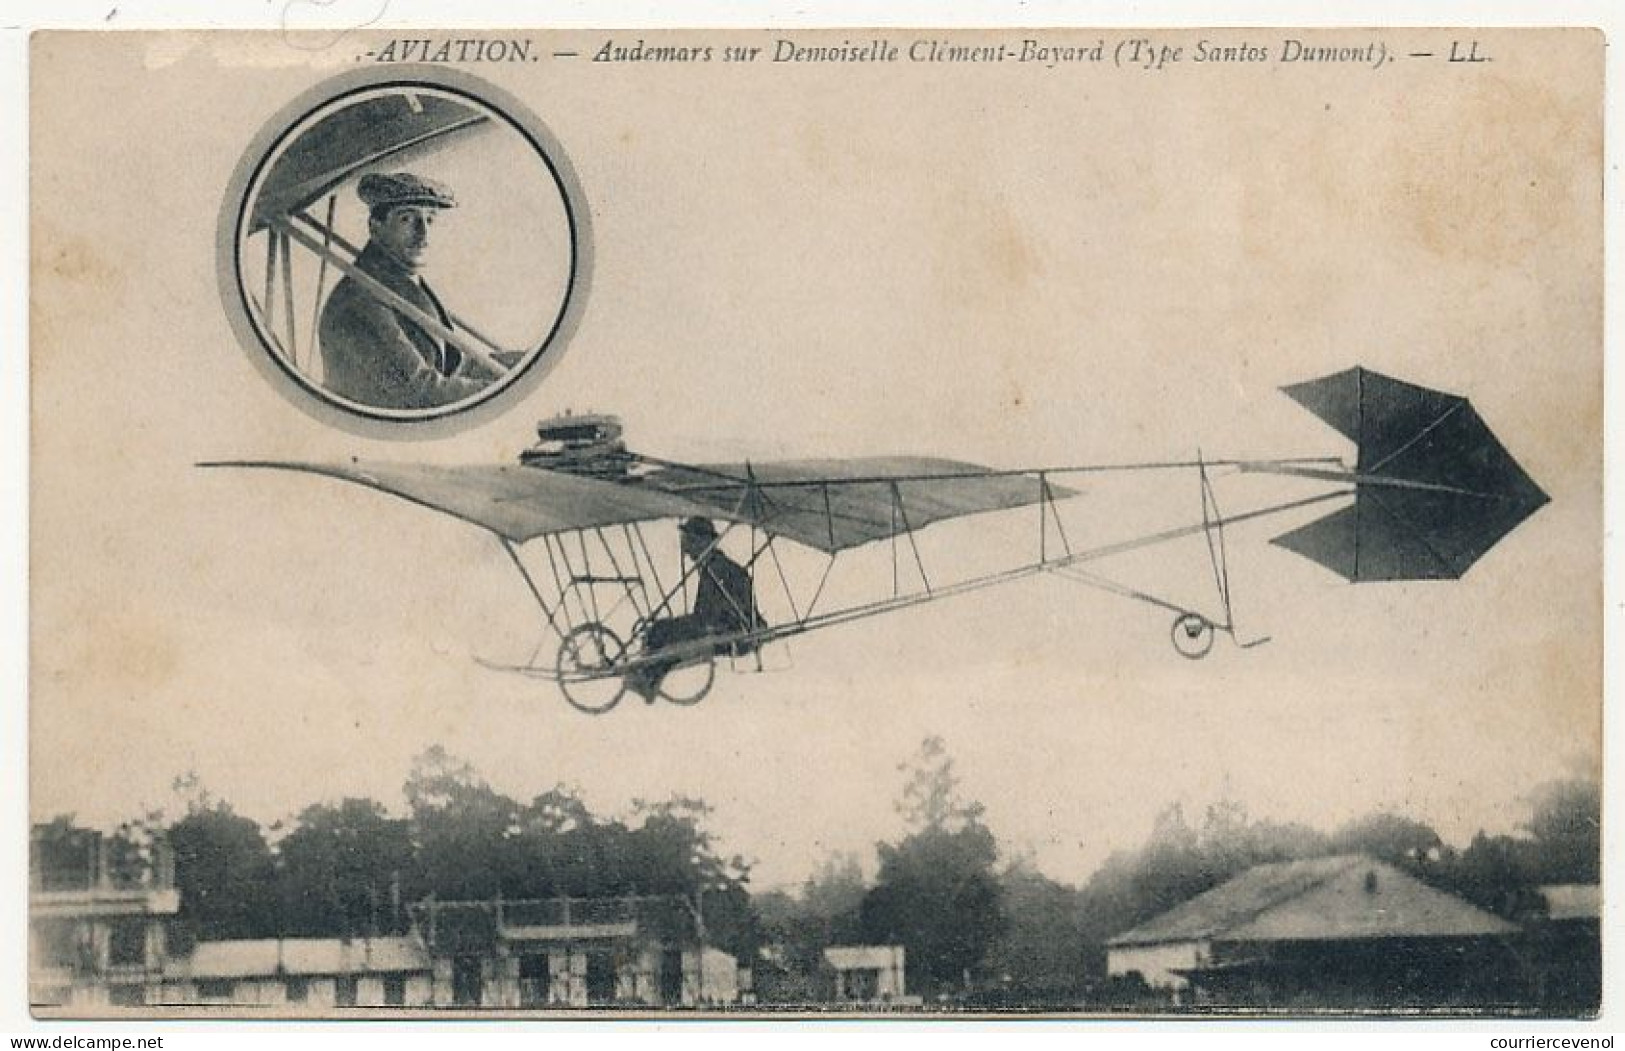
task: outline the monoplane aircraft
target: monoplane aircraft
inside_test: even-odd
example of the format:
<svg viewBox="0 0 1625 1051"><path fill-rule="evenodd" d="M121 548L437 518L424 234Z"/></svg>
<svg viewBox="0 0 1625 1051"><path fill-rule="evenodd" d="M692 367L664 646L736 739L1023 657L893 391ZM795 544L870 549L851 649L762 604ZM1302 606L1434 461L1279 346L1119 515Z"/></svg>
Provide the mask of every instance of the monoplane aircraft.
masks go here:
<svg viewBox="0 0 1625 1051"><path fill-rule="evenodd" d="M695 704L710 690L719 658L748 669L764 644L1039 574L1055 573L1172 614L1172 645L1184 658L1204 658L1220 633L1238 642L1231 601L1225 530L1240 523L1336 503L1332 512L1273 540L1352 582L1455 579L1548 500L1463 398L1356 368L1284 388L1285 393L1355 443L1355 462L1328 456L1267 459L1208 459L1007 469L916 457L698 465L671 462L627 450L616 418L596 415L562 416L542 423L538 443L512 465L439 466L375 463L230 462L205 465L272 468L329 476L392 494L494 533L522 577L557 648L551 658L495 667L556 682L569 703L584 712L604 713L620 702L630 679L658 667L658 695L675 704ZM703 555L682 559L663 576L645 536L645 525L666 520L719 520L726 526L709 544L748 533L749 609L731 630L706 633L651 651L649 626L686 608ZM1201 508L1183 525L1087 546L1071 543L1057 510L1058 503L1079 496L1080 478L1110 473L1186 474ZM1037 533L1014 565L934 587L916 537L945 519L1025 509ZM1204 610L1092 573L1088 563L1188 537L1205 537L1217 607ZM874 597L826 608L821 602L831 567L848 550L881 543L891 544L891 588ZM1312 495L1225 512L1212 483L1221 472L1286 476L1315 484ZM808 548L826 558L820 579L795 594L778 553L781 542ZM770 622L753 607L770 576L777 576L791 613ZM545 573L527 566L518 549L537 541L545 554ZM901 587L900 565L919 586Z"/></svg>

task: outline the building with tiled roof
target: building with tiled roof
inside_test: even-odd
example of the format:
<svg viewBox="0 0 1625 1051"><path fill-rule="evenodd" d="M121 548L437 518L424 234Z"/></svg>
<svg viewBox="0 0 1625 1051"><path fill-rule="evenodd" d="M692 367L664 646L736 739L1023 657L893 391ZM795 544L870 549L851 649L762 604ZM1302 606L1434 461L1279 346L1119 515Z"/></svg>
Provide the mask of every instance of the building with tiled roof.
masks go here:
<svg viewBox="0 0 1625 1051"><path fill-rule="evenodd" d="M1387 863L1358 854L1260 865L1108 941L1108 972L1115 977L1137 973L1151 986L1216 1002L1316 1006L1487 1003L1511 992L1519 977L1514 941L1522 934L1518 927Z"/></svg>

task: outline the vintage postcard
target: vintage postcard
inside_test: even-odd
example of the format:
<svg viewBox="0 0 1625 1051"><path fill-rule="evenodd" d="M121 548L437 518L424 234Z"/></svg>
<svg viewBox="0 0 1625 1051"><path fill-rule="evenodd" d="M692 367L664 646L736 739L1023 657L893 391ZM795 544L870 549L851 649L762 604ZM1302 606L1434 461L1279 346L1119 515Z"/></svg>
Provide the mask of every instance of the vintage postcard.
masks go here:
<svg viewBox="0 0 1625 1051"><path fill-rule="evenodd" d="M31 429L28 1002L36 1017L367 1017L662 1015L1595 1016L1601 1002L1603 34L1591 29L847 29L401 31L367 27L347 32L38 32L30 44Z"/></svg>

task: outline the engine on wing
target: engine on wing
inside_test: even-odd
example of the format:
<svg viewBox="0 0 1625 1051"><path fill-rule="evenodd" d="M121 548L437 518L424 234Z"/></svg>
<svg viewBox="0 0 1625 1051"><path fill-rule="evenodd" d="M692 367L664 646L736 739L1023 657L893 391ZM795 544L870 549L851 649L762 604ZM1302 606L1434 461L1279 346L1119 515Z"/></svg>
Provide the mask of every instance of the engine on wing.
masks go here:
<svg viewBox="0 0 1625 1051"><path fill-rule="evenodd" d="M627 476L631 460L622 437L622 426L618 417L605 414L565 414L539 421L537 428L538 442L520 454L520 462L524 465L565 473L604 478L623 478Z"/></svg>

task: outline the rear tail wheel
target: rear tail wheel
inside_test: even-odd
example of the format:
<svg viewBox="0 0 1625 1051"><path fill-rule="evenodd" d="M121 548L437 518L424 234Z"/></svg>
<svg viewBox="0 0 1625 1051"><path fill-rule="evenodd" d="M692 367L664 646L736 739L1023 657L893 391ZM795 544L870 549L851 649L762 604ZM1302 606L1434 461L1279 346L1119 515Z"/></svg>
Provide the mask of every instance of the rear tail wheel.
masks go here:
<svg viewBox="0 0 1625 1051"><path fill-rule="evenodd" d="M566 635L560 645L555 666L560 687L568 703L576 709L589 714L601 714L613 709L627 689L619 669L626 648L616 634L602 624L590 623L578 626Z"/></svg>
<svg viewBox="0 0 1625 1051"><path fill-rule="evenodd" d="M1179 654L1187 659L1196 660L1205 657L1212 648L1215 636L1215 625L1211 620L1197 613L1189 612L1180 615L1175 619L1171 632L1171 639L1174 647Z"/></svg>

